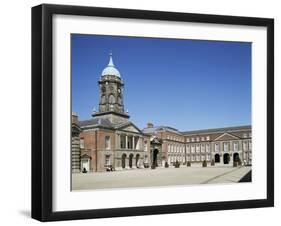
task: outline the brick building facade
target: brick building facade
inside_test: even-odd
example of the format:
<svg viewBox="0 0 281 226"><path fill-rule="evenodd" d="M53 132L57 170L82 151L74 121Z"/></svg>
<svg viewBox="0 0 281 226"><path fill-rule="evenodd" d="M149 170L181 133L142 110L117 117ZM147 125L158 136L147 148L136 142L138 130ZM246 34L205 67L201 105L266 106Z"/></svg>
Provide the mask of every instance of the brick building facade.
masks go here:
<svg viewBox="0 0 281 226"><path fill-rule="evenodd" d="M182 132L167 126L155 126L151 123L148 123L147 127L141 130L129 120L130 116L124 110L124 84L119 72L113 63L111 53L108 66L104 69L98 82L100 95L99 110L92 113L92 119L81 121L73 114L72 127L72 172L85 171L83 172L96 171L134 169L154 166L155 167L164 167L166 161L170 166L177 161L181 164L192 163L200 163L205 160L210 163L212 160L217 164L231 164L235 161L241 160L242 164L251 164L251 155L252 151L251 144L251 126L244 126L224 128Z"/></svg>

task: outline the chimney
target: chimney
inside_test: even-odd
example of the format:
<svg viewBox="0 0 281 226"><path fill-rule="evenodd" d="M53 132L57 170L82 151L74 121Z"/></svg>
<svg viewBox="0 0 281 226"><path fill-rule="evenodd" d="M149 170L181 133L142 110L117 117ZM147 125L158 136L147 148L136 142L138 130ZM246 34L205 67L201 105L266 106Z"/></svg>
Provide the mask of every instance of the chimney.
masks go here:
<svg viewBox="0 0 281 226"><path fill-rule="evenodd" d="M153 124L149 122L148 124L147 122L147 128L153 128L155 126Z"/></svg>
<svg viewBox="0 0 281 226"><path fill-rule="evenodd" d="M72 123L73 123L77 124L78 122L78 117L76 113L72 112Z"/></svg>

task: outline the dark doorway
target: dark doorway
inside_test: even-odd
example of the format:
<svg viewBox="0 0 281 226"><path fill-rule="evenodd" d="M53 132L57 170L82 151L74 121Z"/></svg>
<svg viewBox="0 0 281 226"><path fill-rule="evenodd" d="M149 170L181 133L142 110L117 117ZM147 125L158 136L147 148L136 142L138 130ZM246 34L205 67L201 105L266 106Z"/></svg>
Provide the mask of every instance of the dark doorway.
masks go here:
<svg viewBox="0 0 281 226"><path fill-rule="evenodd" d="M129 157L129 167L132 168L133 158L133 154L130 154Z"/></svg>
<svg viewBox="0 0 281 226"><path fill-rule="evenodd" d="M152 165L156 167L158 167L157 158L158 153L159 153L158 149L154 149L153 152L153 160Z"/></svg>
<svg viewBox="0 0 281 226"><path fill-rule="evenodd" d="M125 168L126 166L126 154L123 154L122 157L122 168Z"/></svg>
<svg viewBox="0 0 281 226"><path fill-rule="evenodd" d="M225 164L229 164L230 158L229 154L227 153L226 152L223 156L224 165Z"/></svg>
<svg viewBox="0 0 281 226"><path fill-rule="evenodd" d="M238 153L234 153L233 156L233 161L235 162L239 162L239 160L240 158Z"/></svg>
<svg viewBox="0 0 281 226"><path fill-rule="evenodd" d="M136 156L136 167L139 168L138 166L139 160L140 155L138 153Z"/></svg>
<svg viewBox="0 0 281 226"><path fill-rule="evenodd" d="M220 162L220 155L219 154L215 154L215 162L218 163Z"/></svg>

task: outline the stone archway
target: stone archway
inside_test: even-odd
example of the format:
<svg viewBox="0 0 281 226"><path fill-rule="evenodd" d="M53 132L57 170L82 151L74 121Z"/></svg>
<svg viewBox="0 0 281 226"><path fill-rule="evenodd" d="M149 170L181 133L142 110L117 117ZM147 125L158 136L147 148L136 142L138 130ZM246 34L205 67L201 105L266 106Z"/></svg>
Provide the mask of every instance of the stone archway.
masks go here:
<svg viewBox="0 0 281 226"><path fill-rule="evenodd" d="M122 154L122 168L124 169L126 166L126 154L124 154L126 153Z"/></svg>
<svg viewBox="0 0 281 226"><path fill-rule="evenodd" d="M224 164L229 164L230 160L230 155L227 153L226 152L223 156L223 160Z"/></svg>
<svg viewBox="0 0 281 226"><path fill-rule="evenodd" d="M157 158L159 151L158 149L154 149L153 152L153 157L152 155L153 158L152 165L156 167L158 167Z"/></svg>
<svg viewBox="0 0 281 226"><path fill-rule="evenodd" d="M233 156L233 162L239 162L240 156L239 158L239 153L234 153Z"/></svg>
<svg viewBox="0 0 281 226"><path fill-rule="evenodd" d="M130 154L129 157L129 167L132 168L133 164L133 154Z"/></svg>
<svg viewBox="0 0 281 226"><path fill-rule="evenodd" d="M220 163L220 155L219 154L215 154L215 161L216 163Z"/></svg>

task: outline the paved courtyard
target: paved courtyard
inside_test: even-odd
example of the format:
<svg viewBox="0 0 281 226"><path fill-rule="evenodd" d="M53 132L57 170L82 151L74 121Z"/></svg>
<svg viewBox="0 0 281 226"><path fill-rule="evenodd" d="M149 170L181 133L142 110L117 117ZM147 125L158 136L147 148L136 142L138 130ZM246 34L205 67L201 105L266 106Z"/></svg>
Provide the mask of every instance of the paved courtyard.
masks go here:
<svg viewBox="0 0 281 226"><path fill-rule="evenodd" d="M158 168L154 170L148 169L134 169L110 172L101 172L72 174L72 190L102 189L117 188L140 187L162 186L175 185L207 184L210 183L234 183L238 182L247 174L251 171L251 167L244 167L216 166L208 167L204 168L199 166L185 167L187 166L179 168Z"/></svg>

